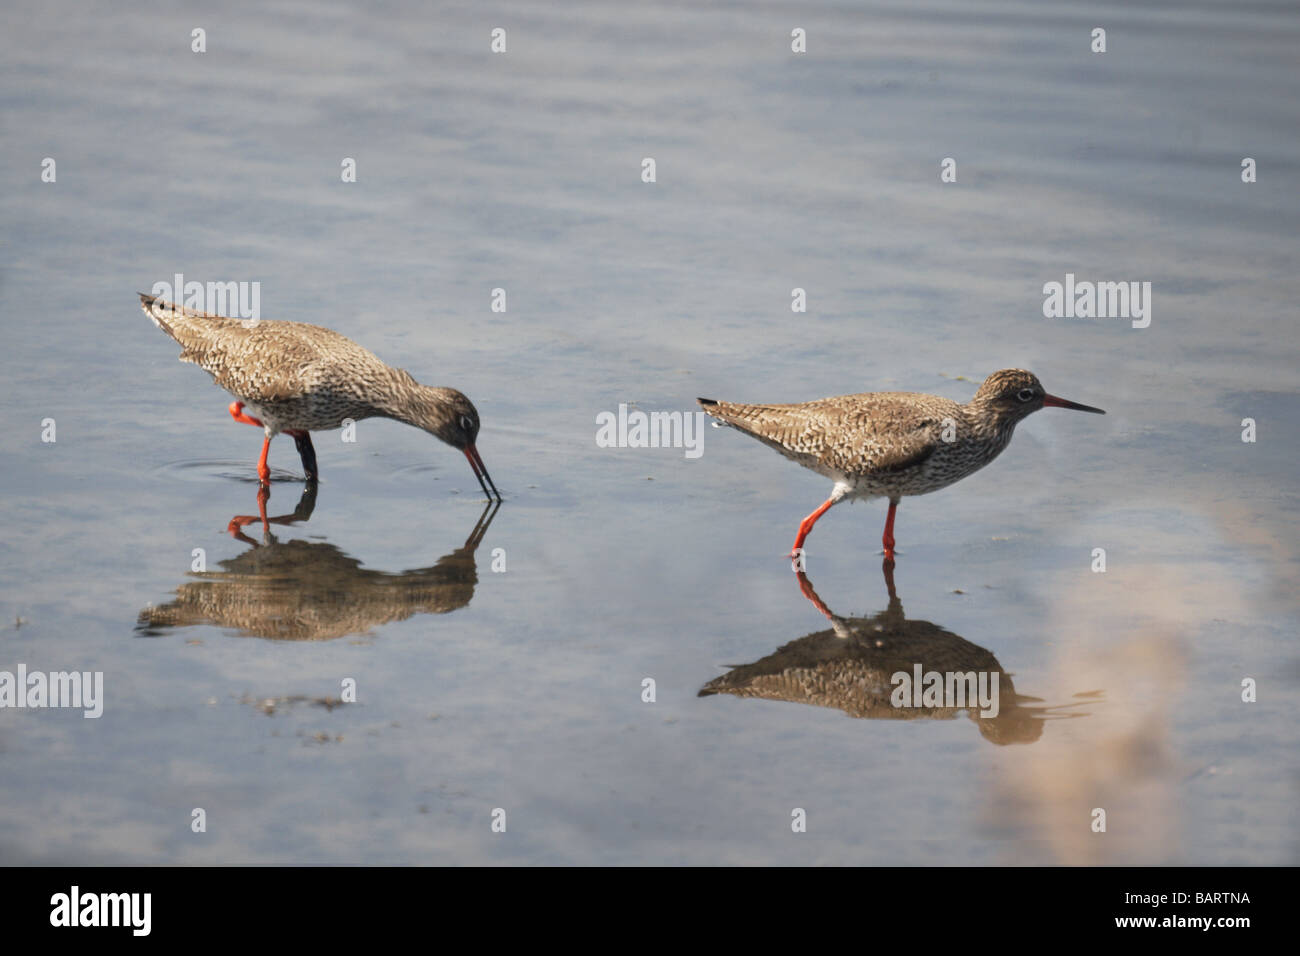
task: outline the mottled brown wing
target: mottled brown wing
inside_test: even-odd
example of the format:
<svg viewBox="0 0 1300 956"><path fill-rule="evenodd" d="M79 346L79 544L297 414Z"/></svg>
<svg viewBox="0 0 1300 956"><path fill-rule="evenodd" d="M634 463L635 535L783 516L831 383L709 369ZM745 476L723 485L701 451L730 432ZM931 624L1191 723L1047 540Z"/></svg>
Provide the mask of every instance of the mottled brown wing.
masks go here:
<svg viewBox="0 0 1300 956"><path fill-rule="evenodd" d="M192 361L211 374L216 384L253 403L280 401L300 396L308 389L303 372L320 356L296 336L282 334L275 323L264 321L254 328L243 328L237 322L234 328L227 328L219 338L214 338L196 348L188 347L181 355L182 361Z"/></svg>
<svg viewBox="0 0 1300 956"><path fill-rule="evenodd" d="M773 447L787 457L815 470L854 473L904 471L922 464L931 455L943 429L943 416L918 407L915 400L932 396L914 396L907 393L865 393L791 405L766 405L700 401L707 413Z"/></svg>
<svg viewBox="0 0 1300 956"><path fill-rule="evenodd" d="M316 385L323 366L334 366L343 357L365 366L382 363L375 355L344 336L323 327L302 323L265 320L251 321L218 316L168 303L141 294L142 307L154 322L183 347L179 360L196 364L212 375L216 384L249 402L273 402L299 397Z"/></svg>

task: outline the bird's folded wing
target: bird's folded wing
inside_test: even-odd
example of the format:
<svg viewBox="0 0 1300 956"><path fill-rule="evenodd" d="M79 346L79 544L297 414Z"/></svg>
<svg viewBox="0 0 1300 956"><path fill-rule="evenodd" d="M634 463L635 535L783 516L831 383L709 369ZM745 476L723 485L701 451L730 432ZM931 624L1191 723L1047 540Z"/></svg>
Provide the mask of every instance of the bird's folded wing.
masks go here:
<svg viewBox="0 0 1300 956"><path fill-rule="evenodd" d="M943 422L940 417L918 414L916 407L878 393L790 405L762 405L721 402L703 407L712 416L756 438L802 464L815 469L849 473L903 471L919 465L929 458L941 437Z"/></svg>
<svg viewBox="0 0 1300 956"><path fill-rule="evenodd" d="M275 402L301 394L309 366L320 358L321 338L336 337L348 341L327 329L296 323L236 319L203 312L141 294L141 305L146 314L182 347L180 360L198 365L212 376L216 384L247 401Z"/></svg>

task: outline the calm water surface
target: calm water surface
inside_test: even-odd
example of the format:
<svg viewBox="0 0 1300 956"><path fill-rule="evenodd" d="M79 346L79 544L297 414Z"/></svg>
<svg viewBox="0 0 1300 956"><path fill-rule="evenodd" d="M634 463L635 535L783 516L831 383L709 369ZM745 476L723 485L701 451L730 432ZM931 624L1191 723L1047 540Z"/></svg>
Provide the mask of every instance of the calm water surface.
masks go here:
<svg viewBox="0 0 1300 956"><path fill-rule="evenodd" d="M0 710L0 863L1297 863L1295 730L1299 547L1296 279L1299 13L1282 5L952 3L780 5L380 5L135 5L112 13L56 1L3 13L0 457L0 669L104 671L105 712ZM927 391L966 401L987 372L1030 367L1052 392L1108 409L1105 418L1049 409L1027 421L997 463L953 488L900 506L893 600L878 557L882 502L835 508L813 532L804 580L783 559L800 518L824 499L827 483L734 431L706 430L704 451L597 448L595 417L626 402L646 410L692 409L694 397L790 402L875 388ZM265 532L254 476L260 433L229 420L226 396L141 314L134 293L179 272L198 280L260 281L264 317L326 323L424 380L469 393L485 421L479 447L507 501L491 511L461 455L396 422L363 421L354 444L319 435L320 489L305 496L293 443L278 438ZM900 714L880 704L880 677L912 659L1002 671L1002 713L993 723L941 708ZM1042 285L1065 277L1152 282L1152 321L1044 319ZM491 27L508 29L508 54L487 52ZM808 30L808 54L788 52L792 27ZM1088 52L1097 24L1108 28L1108 54ZM1241 157L1257 159L1259 182L1240 182ZM942 158L958 160L958 182L938 182ZM342 158L357 159L358 183L340 183ZM206 28L208 53L189 52L193 27ZM639 181L644 156L656 158L658 183ZM337 706L344 680L355 680L358 703ZM1258 680L1258 703L1241 703L1242 679ZM808 312L790 312L793 287L807 289ZM489 311L494 287L507 289L508 312ZM42 158L57 160L57 183L40 182ZM807 811L807 833L791 834L792 808ZM1088 829L1095 807L1108 811L1104 836ZM207 811L207 833L190 832L193 808Z"/></svg>

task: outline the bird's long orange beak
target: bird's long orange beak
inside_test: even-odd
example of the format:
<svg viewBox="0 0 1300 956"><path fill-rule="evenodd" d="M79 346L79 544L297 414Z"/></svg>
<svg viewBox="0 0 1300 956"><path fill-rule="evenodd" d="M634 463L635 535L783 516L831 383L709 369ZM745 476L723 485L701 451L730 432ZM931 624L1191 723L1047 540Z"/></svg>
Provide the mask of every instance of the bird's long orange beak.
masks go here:
<svg viewBox="0 0 1300 956"><path fill-rule="evenodd" d="M1047 394L1044 397L1044 406L1060 407L1070 409L1099 414L1105 414L1104 410L1074 402Z"/></svg>
<svg viewBox="0 0 1300 956"><path fill-rule="evenodd" d="M494 495L500 502L503 498L493 482L475 446L470 444L464 451L467 458L486 495L490 498ZM491 485L491 491L488 490Z"/></svg>

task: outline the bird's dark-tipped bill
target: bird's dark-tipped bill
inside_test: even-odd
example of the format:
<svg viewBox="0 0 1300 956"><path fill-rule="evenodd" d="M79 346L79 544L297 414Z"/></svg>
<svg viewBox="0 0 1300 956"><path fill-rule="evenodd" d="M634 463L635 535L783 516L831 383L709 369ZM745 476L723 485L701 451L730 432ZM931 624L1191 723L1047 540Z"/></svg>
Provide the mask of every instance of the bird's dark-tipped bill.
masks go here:
<svg viewBox="0 0 1300 956"><path fill-rule="evenodd" d="M1105 414L1104 410L1074 402L1050 395L1044 395L1044 406L1059 407L1093 413L1100 414Z"/></svg>
<svg viewBox="0 0 1300 956"><path fill-rule="evenodd" d="M475 446L471 445L465 449L465 454L486 495L490 498L494 496L499 500L504 500L492 480ZM491 491L488 490L491 485Z"/></svg>

